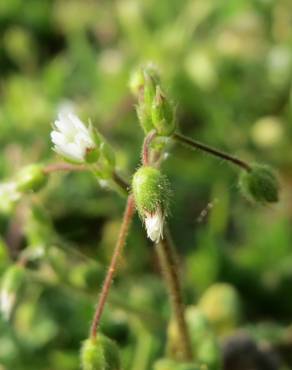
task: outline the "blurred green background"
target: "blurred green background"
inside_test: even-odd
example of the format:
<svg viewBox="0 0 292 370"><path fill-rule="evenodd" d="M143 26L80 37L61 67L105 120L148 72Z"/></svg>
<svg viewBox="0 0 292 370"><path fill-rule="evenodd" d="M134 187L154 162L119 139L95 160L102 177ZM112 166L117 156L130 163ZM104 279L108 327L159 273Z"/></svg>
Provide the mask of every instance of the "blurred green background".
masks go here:
<svg viewBox="0 0 292 370"><path fill-rule="evenodd" d="M292 125L292 0L241 0L231 1L201 0L118 0L114 1L62 0L5 0L0 3L0 175L2 180L10 177L25 164L58 160L52 151L49 135L52 124L61 106L71 104L86 123L90 119L115 148L120 172L129 178L138 166L143 133L139 126L128 84L130 73L141 63L151 60L158 64L169 93L177 105L177 115L182 133L252 161L267 162L278 170L281 183L280 203L270 207L250 205L240 194L237 187L238 171L225 163L182 147L174 146L162 168L172 181L173 193L169 222L181 261L187 304L196 304L208 288L218 282L228 283L238 292L241 308L236 321L227 320L228 336L244 331L259 345L271 347L278 366L270 368L292 369L292 235L291 231L292 209ZM86 338L98 293L116 239L125 201L116 194L101 189L93 177L84 173L60 174L51 175L47 187L38 194L24 198L13 211L0 214L0 271L2 275L21 252L31 257L10 321L0 317L0 370L79 369L80 342ZM151 370L154 360L163 356L169 306L153 248L147 239L137 216L127 242L126 250L102 325L103 331L118 342L126 370ZM215 328L219 341L223 346L227 334Z"/></svg>

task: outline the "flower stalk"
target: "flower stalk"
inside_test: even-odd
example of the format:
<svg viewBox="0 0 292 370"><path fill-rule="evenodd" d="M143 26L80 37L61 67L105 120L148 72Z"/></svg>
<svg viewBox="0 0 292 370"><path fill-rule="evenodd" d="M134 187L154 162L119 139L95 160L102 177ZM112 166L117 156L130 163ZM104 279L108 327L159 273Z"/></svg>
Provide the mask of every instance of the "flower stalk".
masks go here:
<svg viewBox="0 0 292 370"><path fill-rule="evenodd" d="M129 195L128 198L118 239L115 246L114 251L107 274L104 281L97 306L94 315L90 331L91 338L96 338L100 321L109 292L115 275L121 254L125 245L126 239L129 229L135 210L134 199L132 195Z"/></svg>
<svg viewBox="0 0 292 370"><path fill-rule="evenodd" d="M193 357L190 337L185 319L185 310L179 276L179 269L173 243L168 230L166 230L164 238L160 240L160 243L156 246L156 250L164 279L166 283L172 308L174 318L176 323L182 346L181 347L182 352L181 354L182 360L192 360Z"/></svg>
<svg viewBox="0 0 292 370"><path fill-rule="evenodd" d="M221 158L234 164L246 171L249 172L251 171L251 166L246 162L236 157L224 152L209 146L198 141L194 140L179 133L174 133L172 137L175 141L188 147L192 149L198 149L214 156L217 157Z"/></svg>

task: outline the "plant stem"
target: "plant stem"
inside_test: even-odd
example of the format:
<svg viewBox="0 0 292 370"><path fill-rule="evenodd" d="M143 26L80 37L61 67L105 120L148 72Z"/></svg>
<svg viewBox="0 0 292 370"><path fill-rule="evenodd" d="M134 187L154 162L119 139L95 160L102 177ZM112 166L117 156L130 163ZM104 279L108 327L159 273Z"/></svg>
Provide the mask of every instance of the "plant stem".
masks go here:
<svg viewBox="0 0 292 370"><path fill-rule="evenodd" d="M130 189L130 184L122 177L115 171L113 173L113 181L119 186L121 190L127 194L129 193Z"/></svg>
<svg viewBox="0 0 292 370"><path fill-rule="evenodd" d="M67 163L54 163L56 164L51 164L46 166L43 171L44 171L45 174L49 174L54 172L65 171L83 171L87 168L83 165L75 165Z"/></svg>
<svg viewBox="0 0 292 370"><path fill-rule="evenodd" d="M193 149L198 149L208 153L216 157L218 157L233 163L234 164L249 172L251 171L251 169L250 165L246 162L236 157L222 151L221 151L197 141L178 133L174 133L172 137L173 139L181 144L183 144Z"/></svg>
<svg viewBox="0 0 292 370"><path fill-rule="evenodd" d="M191 341L185 319L184 311L185 311L182 295L182 291L178 274L179 267L178 269L177 259L173 244L168 230L166 230L164 238L160 242L156 247L156 249L161 267L162 272L166 283L170 298L170 302L172 307L173 314L176 322L177 327L180 337L182 352L183 360L192 360L193 356L192 352Z"/></svg>
<svg viewBox="0 0 292 370"><path fill-rule="evenodd" d="M156 130L151 130L145 138L143 143L142 156L142 161L143 165L147 166L151 164L150 153L150 145L152 141L156 136L157 133Z"/></svg>
<svg viewBox="0 0 292 370"><path fill-rule="evenodd" d="M119 260L121 254L125 245L126 237L134 214L135 210L134 200L132 195L129 195L128 198L127 203L124 214L123 219L118 238L107 274L104 281L97 306L95 312L90 331L91 338L96 338L97 332L101 317L110 289L117 267Z"/></svg>

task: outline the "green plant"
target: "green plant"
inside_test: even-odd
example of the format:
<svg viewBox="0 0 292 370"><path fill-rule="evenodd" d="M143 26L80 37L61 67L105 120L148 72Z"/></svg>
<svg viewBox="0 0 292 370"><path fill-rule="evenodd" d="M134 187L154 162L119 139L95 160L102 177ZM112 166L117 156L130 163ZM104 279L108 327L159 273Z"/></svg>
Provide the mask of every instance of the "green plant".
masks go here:
<svg viewBox="0 0 292 370"><path fill-rule="evenodd" d="M176 251L166 220L171 209L170 198L175 202L175 192L171 191L169 181L161 169L167 151L172 143L182 144L191 149L196 149L222 159L238 167L241 172L240 186L247 196L261 202L277 202L279 188L276 177L268 167L260 165L252 165L236 157L185 136L178 132L174 105L166 92L157 68L152 64L147 64L135 72L131 80L131 87L137 99L137 114L145 136L142 148L142 163L133 176L132 181L128 181L117 172L115 151L91 123L88 128L73 112L61 112L54 125L51 137L55 151L69 163L59 163L47 165L32 165L23 170L12 179L0 188L2 210L10 209L26 193L40 190L46 183L45 176L58 171L90 171L102 186L117 191L122 196L127 196L127 202L119 234L101 291L92 322L89 337L83 346L82 355L84 369L107 369L118 370L120 366L117 360L111 361L111 356L106 356L107 351L104 347L108 345L107 339L100 339L100 322L112 283L126 242L126 238L136 209L145 225L148 237L155 242L155 248L168 291L176 333L180 345L174 356L174 363L190 363L190 367L186 364L176 368L197 368L191 364L194 357L194 335L190 330L186 316ZM221 366L217 354L218 347L212 335L208 335L206 340L198 346L196 359L201 363L206 364L211 368ZM21 265L27 265L31 257L26 255L21 260ZM100 352L99 356L95 350Z"/></svg>

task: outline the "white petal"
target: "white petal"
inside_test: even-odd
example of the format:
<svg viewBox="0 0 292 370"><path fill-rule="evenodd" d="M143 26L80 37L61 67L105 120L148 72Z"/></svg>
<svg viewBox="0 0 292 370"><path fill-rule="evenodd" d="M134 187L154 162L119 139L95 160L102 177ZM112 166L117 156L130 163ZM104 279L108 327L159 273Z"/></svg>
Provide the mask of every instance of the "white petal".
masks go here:
<svg viewBox="0 0 292 370"><path fill-rule="evenodd" d="M84 153L76 144L72 143L67 143L66 146L55 146L54 149L58 154L66 158L75 162L80 162L81 164L84 160Z"/></svg>
<svg viewBox="0 0 292 370"><path fill-rule="evenodd" d="M163 224L164 218L160 209L159 207L158 210L153 214L148 214L145 219L145 224L148 237L153 241L157 243L163 238Z"/></svg>
<svg viewBox="0 0 292 370"><path fill-rule="evenodd" d="M2 313L6 320L10 319L9 318L15 302L15 295L4 290L1 292L0 299L0 309Z"/></svg>
<svg viewBox="0 0 292 370"><path fill-rule="evenodd" d="M67 119L65 115L59 115L59 119L54 122L54 124L55 128L61 132L63 134L67 136L68 135L74 135L75 129L73 124Z"/></svg>
<svg viewBox="0 0 292 370"><path fill-rule="evenodd" d="M89 132L85 125L84 124L77 116L72 113L69 113L68 116L73 125L76 130L77 131L81 131L85 134L89 136Z"/></svg>
<svg viewBox="0 0 292 370"><path fill-rule="evenodd" d="M76 115L71 112L70 113L60 113L58 117L54 124L55 128L51 133L51 139L54 145L54 150L59 154L70 160L80 162L84 162L87 150L95 147L95 144L92 138L89 130Z"/></svg>
<svg viewBox="0 0 292 370"><path fill-rule="evenodd" d="M51 139L53 143L57 146L63 146L67 144L65 136L61 133L57 131L52 131L51 134Z"/></svg>
<svg viewBox="0 0 292 370"><path fill-rule="evenodd" d="M85 149L85 151L88 149L94 148L95 147L95 143L93 141L90 136L88 136L81 132L80 132L76 135L75 139L75 143L79 146Z"/></svg>

